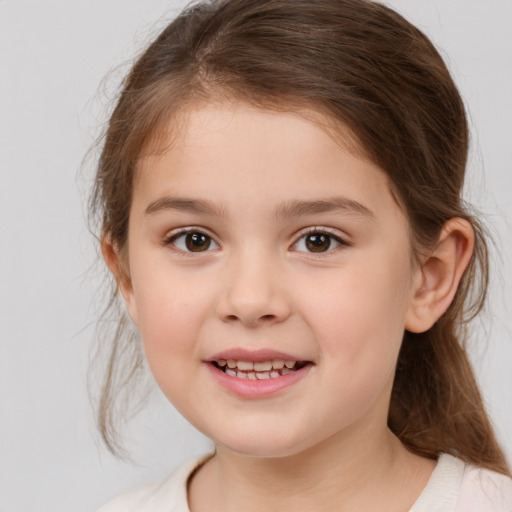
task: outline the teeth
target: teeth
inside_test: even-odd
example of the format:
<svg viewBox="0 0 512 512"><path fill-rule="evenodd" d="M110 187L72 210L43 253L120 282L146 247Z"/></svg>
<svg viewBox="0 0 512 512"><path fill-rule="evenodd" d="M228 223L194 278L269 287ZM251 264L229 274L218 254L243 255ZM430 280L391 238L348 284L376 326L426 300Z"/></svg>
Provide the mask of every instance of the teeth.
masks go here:
<svg viewBox="0 0 512 512"><path fill-rule="evenodd" d="M285 367L290 369L294 367L297 361L289 361L279 360L256 362L231 360L218 360L217 362L218 366L223 367L227 366L229 368L233 369L237 368L238 370L247 371L262 371L279 370Z"/></svg>
<svg viewBox="0 0 512 512"><path fill-rule="evenodd" d="M264 362L255 362L254 365L254 369L255 371L264 372L268 371L272 369L272 361L266 361Z"/></svg>
<svg viewBox="0 0 512 512"><path fill-rule="evenodd" d="M290 361L278 360L253 362L232 360L218 360L217 364L227 375L243 379L255 380L258 379L263 380L275 378L293 373L295 371L296 361Z"/></svg>

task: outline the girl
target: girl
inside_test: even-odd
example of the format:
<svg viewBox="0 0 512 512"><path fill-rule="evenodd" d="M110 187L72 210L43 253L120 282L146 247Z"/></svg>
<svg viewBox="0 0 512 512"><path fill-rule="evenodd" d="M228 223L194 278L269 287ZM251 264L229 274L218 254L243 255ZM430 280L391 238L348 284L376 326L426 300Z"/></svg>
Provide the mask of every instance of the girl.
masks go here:
<svg viewBox="0 0 512 512"><path fill-rule="evenodd" d="M99 422L106 444L116 452L112 413L114 395L138 371L142 349L157 384L179 411L214 442L215 451L186 465L168 479L116 498L101 511L334 511L512 511L512 486L508 466L491 428L464 347L464 326L483 306L487 280L487 250L482 228L461 202L469 136L463 104L441 57L423 34L388 7L366 0L215 0L194 4L169 25L138 60L127 78L107 130L91 206L101 217L101 249L116 282L112 309L118 289L141 338L126 336L126 321L120 315L100 406ZM119 366L129 353L134 357L128 368Z"/></svg>

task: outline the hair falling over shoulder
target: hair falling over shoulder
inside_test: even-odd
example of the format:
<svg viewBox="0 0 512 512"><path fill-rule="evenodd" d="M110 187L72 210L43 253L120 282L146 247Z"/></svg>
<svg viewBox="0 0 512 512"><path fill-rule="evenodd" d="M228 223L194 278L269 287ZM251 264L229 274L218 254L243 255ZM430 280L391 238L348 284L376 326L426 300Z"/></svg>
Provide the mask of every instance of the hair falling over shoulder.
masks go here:
<svg viewBox="0 0 512 512"><path fill-rule="evenodd" d="M507 474L511 474L487 416L465 349L466 324L480 312L484 304L488 281L488 258L484 230L467 209L461 197L468 150L468 129L463 102L442 58L425 35L390 8L370 0L213 0L194 3L175 19L141 55L126 78L105 134L90 206L92 218L97 220L101 234L122 251L126 243L132 186L138 159L149 144L155 144L165 125L188 106L219 99L242 102L279 111L309 109L319 111L352 137L358 147L387 174L394 194L410 221L412 246L418 253L435 243L444 223L457 216L471 222L476 234L476 249L452 305L432 329L420 334L405 333L397 367L389 414L389 427L411 451L434 459L441 453L451 453L473 464ZM116 286L112 282L112 296L100 327L101 343L111 347L101 391L98 420L104 440L114 453L120 453L115 417L142 367L141 345L120 311Z"/></svg>

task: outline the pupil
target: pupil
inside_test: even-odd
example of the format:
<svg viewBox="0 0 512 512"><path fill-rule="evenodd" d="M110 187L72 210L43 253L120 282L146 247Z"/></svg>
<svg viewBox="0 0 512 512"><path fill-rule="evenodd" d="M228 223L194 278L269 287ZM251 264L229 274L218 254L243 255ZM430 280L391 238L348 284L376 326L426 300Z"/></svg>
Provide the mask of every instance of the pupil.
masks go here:
<svg viewBox="0 0 512 512"><path fill-rule="evenodd" d="M330 245L330 236L323 234L312 234L307 237L306 241L306 245L309 251L314 252L323 252L329 249Z"/></svg>
<svg viewBox="0 0 512 512"><path fill-rule="evenodd" d="M199 233L192 233L187 235L185 240L186 244L188 250L192 252L199 252L207 250L210 246L211 240L209 236Z"/></svg>

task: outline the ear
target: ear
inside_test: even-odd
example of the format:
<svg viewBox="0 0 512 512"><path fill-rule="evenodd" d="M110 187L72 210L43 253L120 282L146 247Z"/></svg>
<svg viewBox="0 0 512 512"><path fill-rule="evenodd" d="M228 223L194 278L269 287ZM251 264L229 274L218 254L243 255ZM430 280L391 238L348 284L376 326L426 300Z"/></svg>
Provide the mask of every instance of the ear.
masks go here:
<svg viewBox="0 0 512 512"><path fill-rule="evenodd" d="M114 244L109 236L103 236L101 242L101 249L103 257L110 271L113 275L120 291L129 314L135 324L138 325L138 319L136 302L129 272L129 267L126 254L124 250L120 249Z"/></svg>
<svg viewBox="0 0 512 512"><path fill-rule="evenodd" d="M462 277L472 257L475 240L474 230L469 222L460 218L452 218L443 227L436 245L423 259L418 270L419 278L406 317L405 329L411 332L419 333L424 332L431 328L435 323L446 311L450 305L455 295Z"/></svg>

